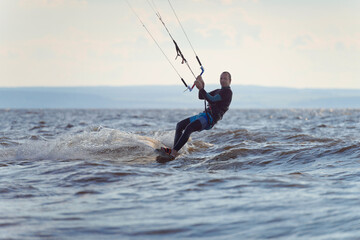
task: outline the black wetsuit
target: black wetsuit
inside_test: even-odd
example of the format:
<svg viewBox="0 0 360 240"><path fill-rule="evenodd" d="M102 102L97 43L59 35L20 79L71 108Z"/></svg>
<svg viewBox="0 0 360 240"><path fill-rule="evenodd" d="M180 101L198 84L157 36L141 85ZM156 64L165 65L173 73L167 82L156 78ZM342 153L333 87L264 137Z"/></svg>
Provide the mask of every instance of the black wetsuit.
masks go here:
<svg viewBox="0 0 360 240"><path fill-rule="evenodd" d="M232 99L232 92L230 87L222 87L224 88L213 90L212 92L208 93L203 89L202 88L199 92L199 99L206 99L209 104L208 108L206 110L207 113L210 113L213 119L213 125L217 123L217 121L221 120L226 111L228 110ZM220 96L220 100L219 98L218 96Z"/></svg>
<svg viewBox="0 0 360 240"><path fill-rule="evenodd" d="M205 111L206 115L204 113L200 113L199 115L184 119L177 124L176 128L176 132L175 136L173 149L179 151L185 144L188 140L192 132L196 131L200 131L204 129L210 129L220 120L221 120L226 111L228 110L232 99L232 92L230 87L222 87L224 88L214 90L208 94L204 89L199 90L199 99L205 99L209 104Z"/></svg>

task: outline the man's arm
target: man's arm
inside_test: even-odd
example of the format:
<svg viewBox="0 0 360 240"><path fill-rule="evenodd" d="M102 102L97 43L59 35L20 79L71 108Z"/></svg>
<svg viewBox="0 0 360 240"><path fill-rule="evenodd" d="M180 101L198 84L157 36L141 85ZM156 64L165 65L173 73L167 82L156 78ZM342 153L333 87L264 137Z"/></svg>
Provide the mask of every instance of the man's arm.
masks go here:
<svg viewBox="0 0 360 240"><path fill-rule="evenodd" d="M199 90L199 99L205 99L210 103L212 103L217 102L222 100L222 98L220 94L215 94L217 95L213 96L209 93L204 90L204 88L203 88Z"/></svg>
<svg viewBox="0 0 360 240"><path fill-rule="evenodd" d="M196 86L199 90L199 96L198 94L199 99L205 99L210 103L217 102L222 100L221 95L217 94L214 97L212 93L215 91L215 90L210 93L210 94L205 91L204 88L205 84L203 80L201 75L199 75L196 79L195 84Z"/></svg>

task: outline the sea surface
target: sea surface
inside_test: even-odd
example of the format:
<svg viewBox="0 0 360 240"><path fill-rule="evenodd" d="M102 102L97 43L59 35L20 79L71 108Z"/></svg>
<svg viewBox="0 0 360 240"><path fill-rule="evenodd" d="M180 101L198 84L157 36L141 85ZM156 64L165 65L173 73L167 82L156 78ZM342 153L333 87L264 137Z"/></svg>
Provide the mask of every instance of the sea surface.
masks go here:
<svg viewBox="0 0 360 240"><path fill-rule="evenodd" d="M171 147L177 122L202 110L199 109L157 110L44 110L28 109L20 110L2 109L0 113L0 239L183 239L360 239L360 109L294 109L252 110L230 109L212 130L193 133L190 141L182 149L178 158L166 164L156 163L153 149L163 144Z"/></svg>

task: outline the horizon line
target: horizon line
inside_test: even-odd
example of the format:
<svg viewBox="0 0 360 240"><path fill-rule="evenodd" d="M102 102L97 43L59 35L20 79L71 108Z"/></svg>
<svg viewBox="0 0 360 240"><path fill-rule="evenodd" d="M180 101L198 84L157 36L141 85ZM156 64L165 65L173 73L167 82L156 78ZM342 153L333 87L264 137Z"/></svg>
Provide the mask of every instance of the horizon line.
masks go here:
<svg viewBox="0 0 360 240"><path fill-rule="evenodd" d="M158 86L167 87L174 87L183 86L179 84L162 85L160 84L145 84L143 85L87 85L65 86L60 86L62 85L56 86L0 86L0 89L4 89L37 88L98 88L96 87L103 88L110 88L117 87L115 88L144 87L160 87ZM237 84L233 84L229 87L234 86L254 87L265 88L279 88L286 89L307 90L360 90L360 88L334 88L328 87L330 88L311 87L307 88L301 87L279 86L254 85ZM217 84L211 83L206 85L208 86L216 86L221 84Z"/></svg>

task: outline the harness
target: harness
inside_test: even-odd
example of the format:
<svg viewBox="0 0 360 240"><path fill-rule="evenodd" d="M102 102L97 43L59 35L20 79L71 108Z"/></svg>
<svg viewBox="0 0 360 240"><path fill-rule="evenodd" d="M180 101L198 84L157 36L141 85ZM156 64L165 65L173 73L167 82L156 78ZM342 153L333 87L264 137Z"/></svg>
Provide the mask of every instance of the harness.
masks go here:
<svg viewBox="0 0 360 240"><path fill-rule="evenodd" d="M209 127L208 129L211 129L214 125L213 115L212 113L211 106L209 106L210 114L208 111L206 101L204 98L205 111L206 117L207 115L207 120Z"/></svg>

